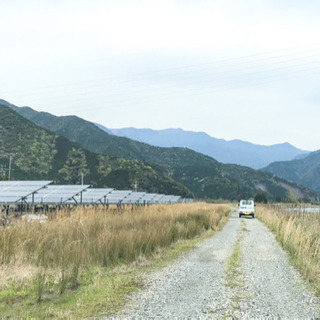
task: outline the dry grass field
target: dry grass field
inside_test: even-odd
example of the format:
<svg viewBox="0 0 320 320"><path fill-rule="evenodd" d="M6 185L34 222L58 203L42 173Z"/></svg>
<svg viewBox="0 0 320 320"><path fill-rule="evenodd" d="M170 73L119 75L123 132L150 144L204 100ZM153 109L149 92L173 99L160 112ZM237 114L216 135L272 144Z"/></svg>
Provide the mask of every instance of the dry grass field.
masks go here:
<svg viewBox="0 0 320 320"><path fill-rule="evenodd" d="M272 206L259 206L256 211L258 218L264 222L276 235L277 239L279 242L289 254L292 262L299 270L305 279L307 279L320 297L320 214L316 213L304 212L303 207L299 211L287 210L288 205L274 205Z"/></svg>
<svg viewBox="0 0 320 320"><path fill-rule="evenodd" d="M193 240L220 228L227 220L230 210L228 206L199 203L193 204L159 205L118 210L110 210L79 207L70 212L62 211L57 215L51 217L44 223L18 220L5 227L1 227L0 246L0 314L4 316L75 318L80 315L90 316L109 313L121 303L124 294L133 290L139 285L137 270L143 266L152 266L152 261L157 265L187 247Z"/></svg>

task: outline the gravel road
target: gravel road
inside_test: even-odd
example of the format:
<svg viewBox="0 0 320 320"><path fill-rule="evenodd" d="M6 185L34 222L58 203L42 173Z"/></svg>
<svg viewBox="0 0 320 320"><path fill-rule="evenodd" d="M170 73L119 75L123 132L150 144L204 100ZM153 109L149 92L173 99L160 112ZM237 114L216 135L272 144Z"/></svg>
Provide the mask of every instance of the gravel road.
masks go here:
<svg viewBox="0 0 320 320"><path fill-rule="evenodd" d="M289 265L287 255L279 246L274 237L262 223L256 219L246 218L239 219L237 210L233 210L232 216L222 231L198 245L194 250L184 255L168 266L149 275L145 281L146 289L140 291L131 297L126 308L111 318L122 319L204 319L239 318L244 319L261 318L314 319L320 316L320 303L313 293L307 290L297 271ZM227 270L226 266L234 250L236 241L240 242L241 254L239 272L235 286L227 285Z"/></svg>

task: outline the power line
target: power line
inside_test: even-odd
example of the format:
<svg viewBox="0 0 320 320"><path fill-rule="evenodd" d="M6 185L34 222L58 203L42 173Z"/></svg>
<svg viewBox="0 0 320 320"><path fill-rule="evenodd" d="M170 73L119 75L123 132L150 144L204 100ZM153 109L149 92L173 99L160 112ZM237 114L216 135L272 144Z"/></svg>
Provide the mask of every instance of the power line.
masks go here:
<svg viewBox="0 0 320 320"><path fill-rule="evenodd" d="M281 54L274 56L266 56L270 53L259 54L237 58L226 59L208 63L177 67L155 71L151 73L141 73L135 75L148 75L149 77L136 78L132 76L128 77L110 77L111 83L102 83L83 89L76 87L70 90L82 90L60 96L56 91L54 96L50 98L42 98L38 101L42 104L54 103L54 109L66 108L66 104L90 102L95 99L105 100L94 106L103 105L108 103L117 106L132 105L143 102L152 102L211 93L228 90L236 90L240 88L254 86L290 78L303 74L318 75L320 59L305 61L303 59L319 58L318 48L308 49L311 45L297 47L306 49L302 51L285 54L289 49L272 51ZM14 95L27 98L32 96L31 92L24 95ZM299 56L300 52L310 54L307 56ZM64 105L59 106L55 105L59 102ZM56 86L49 86L49 91ZM319 42L313 45L320 46ZM115 82L120 79L124 81ZM256 56L256 59L249 59ZM249 61L240 61L246 59ZM71 87L77 84L73 83Z"/></svg>
<svg viewBox="0 0 320 320"><path fill-rule="evenodd" d="M294 70L291 70L285 74L271 74L259 76L262 72L246 73L231 77L226 77L224 82L220 83L207 84L205 88L179 88L176 90L172 90L167 93L163 92L158 92L159 97L154 95L156 93L147 94L145 89L142 90L143 95L137 96L133 96L131 95L140 92L128 92L126 97L125 92L117 94L118 100L107 100L103 105L107 103L117 106L133 105L137 103L141 103L144 99L148 102L166 100L170 98L177 98L185 96L205 94L229 90L236 90L240 88L249 87L291 78L302 73L308 73L305 75L317 75L320 71L320 66L313 65L309 68L302 68ZM111 97L105 94L100 96L95 95L92 97L88 96L70 100L62 99L60 103L67 103L92 102L93 99L101 98L102 99L110 98ZM55 98L50 101L55 101L54 109L59 109L60 107L55 103L59 103L59 98ZM50 100L42 100L42 103L48 104ZM247 75L255 76L249 79L246 79ZM164 89L159 86L158 90ZM64 105L60 108L65 108ZM196 84L202 83L200 81ZM153 87L148 89L154 89Z"/></svg>
<svg viewBox="0 0 320 320"><path fill-rule="evenodd" d="M257 62L264 63L269 60L283 58L287 59L292 56L303 53L309 53L318 50L320 50L320 43L314 43L312 44L304 45L293 47L287 49L281 50L276 50L265 53L238 57L218 60L199 64L187 65L163 69L155 70L151 72L147 72L137 73L130 75L131 79L128 79L128 75L124 76L114 76L106 77L99 79L65 83L60 85L52 86L41 87L34 90L35 94L39 94L39 90L43 89L46 90L53 90L59 88L63 88L75 86L82 84L87 88L90 83L98 81L102 86L101 81L112 80L112 84L131 83L133 78L133 81L141 81L153 79L157 75L168 75L169 72L181 70L180 74L181 73L192 72L204 70L207 70L209 66L216 67L233 67L240 65ZM319 46L315 48L301 51L297 51L290 53L285 53L291 50L299 48L306 48L311 46ZM267 55L274 53L281 53L280 55L272 56L268 57ZM9 94L13 92L7 91L2 94ZM139 76L146 76L152 76L150 77L139 78ZM196 69L199 67L206 68L204 69ZM244 59L250 59L247 61L241 61ZM116 80L124 80L120 82L116 82ZM319 56L316 54L312 56ZM251 59L256 57L258 59ZM295 59L293 60L299 59L299 57ZM175 74L178 75L177 71ZM92 85L95 87L97 85ZM27 92L30 94L30 91Z"/></svg>
<svg viewBox="0 0 320 320"><path fill-rule="evenodd" d="M297 59L289 61L285 61L286 65L282 66L277 66L276 64L272 64L269 69L265 63L263 66L257 65L245 65L240 68L236 69L234 68L226 70L221 69L207 70L200 70L203 71L207 71L204 73L196 74L192 74L187 78L187 77L175 79L185 82L189 81L189 84L195 84L194 79L200 78L200 82L197 80L196 84L206 80L205 76L206 77L222 75L223 76L234 73L239 72L253 73L257 72L268 72L271 70L275 69L278 71L290 69L299 66L310 65L311 68L313 68L314 64L320 61L309 61L297 64L288 64ZM112 93L107 93L106 84L101 84L93 88L95 89L101 87L101 89L93 90L87 90L91 87L86 87L85 90L80 93L79 92L69 93L58 97L64 97L84 95L98 93L103 92L105 96L109 96L123 95L124 90L137 88L138 90L133 92L139 92L139 89L143 91L145 90L147 84L139 82L131 81L133 84L126 86L116 87L113 82L109 90L112 90ZM178 85L170 83L157 84L157 86L165 87L172 87ZM26 95L17 95L20 97L29 97L33 95L28 94ZM319 54L307 57L319 57ZM283 61L279 61L278 64L283 64ZM118 94L116 91L120 89L121 90ZM38 93L33 94L38 96ZM155 87L153 84L153 90ZM77 87L75 90L79 90ZM174 80L172 78L172 83Z"/></svg>

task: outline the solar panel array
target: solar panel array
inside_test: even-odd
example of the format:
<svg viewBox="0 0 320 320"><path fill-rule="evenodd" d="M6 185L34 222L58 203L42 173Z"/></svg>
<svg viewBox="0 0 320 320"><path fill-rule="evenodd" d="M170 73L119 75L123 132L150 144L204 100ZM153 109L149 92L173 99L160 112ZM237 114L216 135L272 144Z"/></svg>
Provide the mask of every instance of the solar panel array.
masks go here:
<svg viewBox="0 0 320 320"><path fill-rule="evenodd" d="M182 202L192 202L192 199L183 199L179 196L141 192L137 192L130 190L115 190L111 188L92 188L88 185L48 185L53 181L0 181L0 204L18 204L22 203L34 205L39 204L53 204L57 205L66 204L115 204L119 205L140 204L166 204Z"/></svg>

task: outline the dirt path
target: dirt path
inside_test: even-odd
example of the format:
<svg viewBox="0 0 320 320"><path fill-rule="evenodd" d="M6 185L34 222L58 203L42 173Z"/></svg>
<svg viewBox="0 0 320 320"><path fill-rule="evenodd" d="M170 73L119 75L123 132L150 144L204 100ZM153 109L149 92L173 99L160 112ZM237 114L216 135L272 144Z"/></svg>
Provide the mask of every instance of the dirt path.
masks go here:
<svg viewBox="0 0 320 320"><path fill-rule="evenodd" d="M146 281L146 290L142 290L132 297L126 309L122 310L115 318L127 318L168 319L172 318L189 319L201 318L205 319L229 317L238 318L309 318L316 318L320 316L319 301L314 295L306 289L297 272L289 265L287 256L279 246L274 237L261 222L256 219L239 218L235 209L231 218L222 231L198 245L196 249L182 257L167 267L153 273Z"/></svg>

